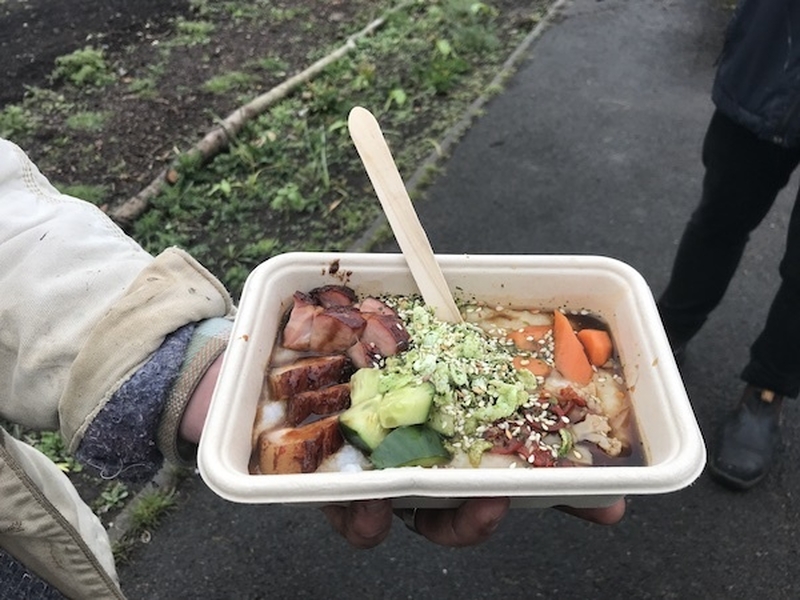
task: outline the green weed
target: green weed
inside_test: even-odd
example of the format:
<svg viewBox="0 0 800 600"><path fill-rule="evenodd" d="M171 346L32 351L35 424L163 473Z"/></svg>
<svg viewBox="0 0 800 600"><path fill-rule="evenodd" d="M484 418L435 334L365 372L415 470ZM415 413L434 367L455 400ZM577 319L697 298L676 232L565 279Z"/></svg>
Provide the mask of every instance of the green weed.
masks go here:
<svg viewBox="0 0 800 600"><path fill-rule="evenodd" d="M175 21L176 29L176 37L170 41L168 45L175 46L187 46L204 45L210 43L210 34L214 31L214 27L213 23L206 21L192 21L180 17Z"/></svg>
<svg viewBox="0 0 800 600"><path fill-rule="evenodd" d="M76 473L81 471L82 467L68 452L62 437L58 432L52 431L45 431L43 432L27 432L22 435L23 440L41 452L53 461L59 469L66 473Z"/></svg>
<svg viewBox="0 0 800 600"><path fill-rule="evenodd" d="M301 15L306 14L307 10L300 8L270 7L267 12L267 20L274 22L286 21L294 19Z"/></svg>
<svg viewBox="0 0 800 600"><path fill-rule="evenodd" d="M269 204L270 208L280 213L295 212L302 212L308 210L312 203L311 199L304 197L296 183L290 182L277 189L272 199Z"/></svg>
<svg viewBox="0 0 800 600"><path fill-rule="evenodd" d="M152 98L156 96L156 81L152 78L133 78L128 84L128 88L130 92L144 98Z"/></svg>
<svg viewBox="0 0 800 600"><path fill-rule="evenodd" d="M55 61L56 66L51 75L53 81L65 80L78 87L93 86L103 86L114 81L114 77L105 60L104 50L87 46L69 54L57 57Z"/></svg>
<svg viewBox="0 0 800 600"><path fill-rule="evenodd" d="M101 185L77 184L69 185L57 186L62 193L67 195L87 201L99 206L106 202L108 193L108 187Z"/></svg>
<svg viewBox="0 0 800 600"><path fill-rule="evenodd" d="M67 118L66 123L67 127L72 130L77 131L96 132L102 130L103 126L109 115L105 113L94 111L82 111L71 115Z"/></svg>
<svg viewBox="0 0 800 600"><path fill-rule="evenodd" d="M23 106L34 114L38 114L44 116L56 116L68 114L75 111L75 104L67 100L64 94L49 89L36 87L27 87L23 102Z"/></svg>
<svg viewBox="0 0 800 600"><path fill-rule="evenodd" d="M121 482L112 482L107 485L96 499L92 502L92 508L95 514L101 515L113 510L121 507L129 497L130 493L126 485Z"/></svg>
<svg viewBox="0 0 800 600"><path fill-rule="evenodd" d="M289 67L288 63L279 57L275 56L270 56L255 60L252 64L254 67L260 69L276 76L285 76Z"/></svg>
<svg viewBox="0 0 800 600"><path fill-rule="evenodd" d="M168 511L174 508L176 504L176 497L174 491L165 492L159 491L145 491L138 495L131 508L131 528L133 532L142 532L156 526Z"/></svg>
<svg viewBox="0 0 800 600"><path fill-rule="evenodd" d="M7 105L0 113L0 137L9 138L16 138L28 134L34 130L36 126L36 118L32 112L23 106L17 105Z"/></svg>
<svg viewBox="0 0 800 600"><path fill-rule="evenodd" d="M158 82L165 70L165 66L164 61L168 58L169 52L169 48L161 48L161 62L151 64L146 67L146 74L132 79L128 82L128 90L132 93L144 98L151 99L156 97Z"/></svg>
<svg viewBox="0 0 800 600"><path fill-rule="evenodd" d="M256 78L252 75L237 71L233 71L216 76L206 81L203 86L205 90L215 94L226 94L236 90L241 90L245 89L253 83Z"/></svg>

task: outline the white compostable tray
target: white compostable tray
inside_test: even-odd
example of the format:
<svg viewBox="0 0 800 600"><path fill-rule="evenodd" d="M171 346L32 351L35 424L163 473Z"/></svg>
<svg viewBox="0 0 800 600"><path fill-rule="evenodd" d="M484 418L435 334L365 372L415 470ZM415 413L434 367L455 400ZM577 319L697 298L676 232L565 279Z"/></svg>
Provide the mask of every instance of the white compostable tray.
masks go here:
<svg viewBox="0 0 800 600"><path fill-rule="evenodd" d="M254 269L246 283L199 447L199 470L207 485L221 497L235 502L321 505L361 499L392 498L396 507L453 507L469 497L510 496L514 507L541 507L564 505L577 507L606 506L627 495L659 494L677 491L691 484L702 472L706 459L705 445L662 326L651 291L642 276L629 265L608 257L580 255L437 255L451 290L458 296L522 308L588 310L608 322L623 368L648 462L645 466L507 469L430 469L410 467L370 471L273 475L253 475L247 470L252 450L252 434L265 373L283 314L291 306L293 293L328 284L348 284L361 296L418 292L401 254L333 253L288 253L271 258Z"/></svg>

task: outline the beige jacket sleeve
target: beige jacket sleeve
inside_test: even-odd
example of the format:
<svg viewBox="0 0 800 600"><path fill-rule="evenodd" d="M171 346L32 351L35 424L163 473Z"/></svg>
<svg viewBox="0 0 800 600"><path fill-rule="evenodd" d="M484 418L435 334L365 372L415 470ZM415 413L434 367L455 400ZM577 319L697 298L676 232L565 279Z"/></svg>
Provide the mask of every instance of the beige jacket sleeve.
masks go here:
<svg viewBox="0 0 800 600"><path fill-rule="evenodd" d="M172 248L154 258L117 227L104 213L89 203L58 193L18 147L0 138L0 404L0 417L33 429L59 429L74 452L93 417L99 413L116 390L160 347L166 336L188 323L233 314L232 300L219 282L187 253ZM118 587L108 539L99 521L82 501L70 483L46 457L0 431L0 493L7 501L0 515L3 524L0 546L70 597L123 597ZM159 439L161 449L175 445L176 427L182 407L193 389L192 369L176 383L162 415ZM198 377L213 353L198 361ZM211 348L224 347L222 340Z"/></svg>
<svg viewBox="0 0 800 600"><path fill-rule="evenodd" d="M74 451L89 421L105 404L113 392L159 347L167 334L190 322L231 314L234 310L228 293L210 273L186 253L172 248L154 259L93 205L58 193L19 148L8 141L0 140L0 315L3 325L0 331L0 416L30 428L59 429Z"/></svg>
<svg viewBox="0 0 800 600"><path fill-rule="evenodd" d="M226 291L210 273L186 253L176 249L170 249L161 254L141 272L122 297L117 300L94 328L90 331L69 372L66 388L59 405L61 431L73 452L77 448L86 427L94 416L100 411L116 389L133 374L162 343L167 335L185 324L232 313L232 303Z"/></svg>

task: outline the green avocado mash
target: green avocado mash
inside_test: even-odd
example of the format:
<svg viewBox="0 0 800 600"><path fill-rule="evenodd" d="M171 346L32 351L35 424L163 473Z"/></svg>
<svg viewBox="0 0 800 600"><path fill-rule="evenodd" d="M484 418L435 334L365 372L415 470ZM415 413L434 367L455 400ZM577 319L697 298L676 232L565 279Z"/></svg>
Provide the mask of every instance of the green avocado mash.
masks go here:
<svg viewBox="0 0 800 600"><path fill-rule="evenodd" d="M480 454L492 445L481 438L484 429L493 422L511 415L528 400L529 392L537 387L536 378L528 371L515 369L512 363L513 355L510 349L501 339L490 337L477 325L469 323L451 323L439 321L417 296L391 297L386 300L398 313L410 335L411 345L407 351L386 358L380 381L381 392L413 383L430 382L435 388L433 404L427 425L446 436L446 444L451 452L458 450L465 452L473 459L480 460Z"/></svg>

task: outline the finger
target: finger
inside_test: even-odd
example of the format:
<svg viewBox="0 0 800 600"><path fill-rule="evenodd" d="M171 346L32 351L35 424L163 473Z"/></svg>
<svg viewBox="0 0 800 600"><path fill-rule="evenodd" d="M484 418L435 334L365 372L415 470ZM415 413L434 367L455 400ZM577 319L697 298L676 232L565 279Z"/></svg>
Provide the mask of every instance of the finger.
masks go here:
<svg viewBox="0 0 800 600"><path fill-rule="evenodd" d="M474 545L484 542L493 534L509 510L510 498L481 498L469 500L456 509L447 510L437 509L420 509L416 515L416 527L420 534L437 544L450 547L462 547Z"/></svg>
<svg viewBox="0 0 800 600"><path fill-rule="evenodd" d="M391 529L393 516L391 501L387 500L371 500L367 501L355 501L345 506L326 506L321 509L335 530L339 533L353 546L364 549L371 548L381 543L388 535Z"/></svg>
<svg viewBox="0 0 800 600"><path fill-rule="evenodd" d="M606 507L588 508L579 508L564 506L554 507L563 512L578 517L591 522L603 525L612 525L618 523L624 516L626 509L626 500L622 498L610 506Z"/></svg>

